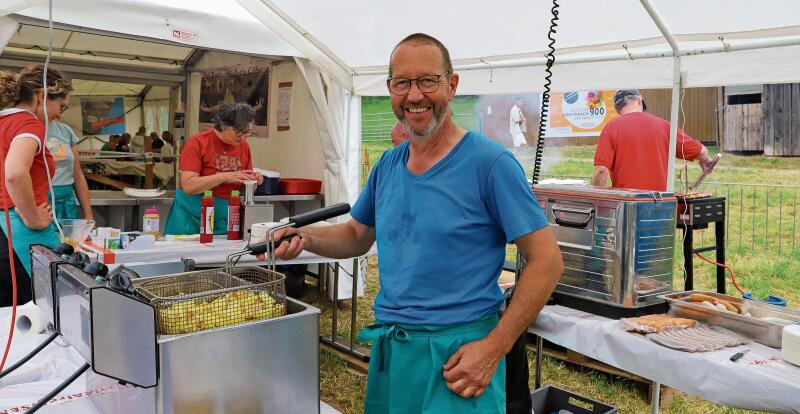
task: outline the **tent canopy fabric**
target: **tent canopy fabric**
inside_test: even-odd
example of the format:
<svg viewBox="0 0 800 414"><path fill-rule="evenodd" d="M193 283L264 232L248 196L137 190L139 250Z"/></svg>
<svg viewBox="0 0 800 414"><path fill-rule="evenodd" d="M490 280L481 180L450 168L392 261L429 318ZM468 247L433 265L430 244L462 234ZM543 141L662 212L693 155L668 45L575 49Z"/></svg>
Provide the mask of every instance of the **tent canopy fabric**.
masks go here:
<svg viewBox="0 0 800 414"><path fill-rule="evenodd" d="M332 57L351 76L354 95L385 95L386 68L392 47L409 33L424 32L439 38L447 46L462 78L460 93L498 93L535 92L541 89L552 3L548 1L509 0L499 3L474 0L410 1L400 5L379 4L368 0L323 1L265 0L219 0L214 2L143 0L82 0L80 4L67 0L54 0L54 20L65 24L152 39L176 45L270 56L301 57L316 61L316 50L300 42L305 40ZM800 2L792 0L749 1L743 0L650 0L652 5L687 56L682 59L685 87L800 81L800 52ZM670 87L672 79L671 48L639 0L561 1L556 39L557 55L553 89L636 87ZM10 5L18 15L39 19L47 19L47 4L41 0L15 1ZM274 18L268 29L254 15L266 10L290 22L294 33ZM783 39L785 46L764 48L760 47ZM344 84L335 68L322 67ZM722 53L709 53L715 49L730 50ZM576 60L595 62L566 63Z"/></svg>
<svg viewBox="0 0 800 414"><path fill-rule="evenodd" d="M321 140L326 142L326 172L337 178L339 192L330 198L353 200L358 189L351 176L358 158L350 156L360 144L360 132L354 128L360 110L353 107L359 96L388 95L385 84L389 56L394 45L406 35L419 31L435 36L449 48L456 70L461 76L459 94L489 94L535 92L543 89L552 1L508 0L500 3L475 0L408 1L399 5L363 0L219 0L200 3L194 0L53 0L53 18L62 30L142 40L179 47L171 50L133 49L125 53L148 56L148 65L170 65L163 54L183 55L181 48L220 50L263 56L303 58L304 75L317 101L318 117ZM672 88L675 97L679 87L800 82L800 2L793 0L772 0L761 2L743 0L560 0L552 90L560 91L599 88ZM0 16L13 13L17 20L47 21L49 12L46 0L6 0L0 8ZM9 37L11 23L0 21L0 47L12 40L12 50L27 50L21 32ZM67 53L81 53L78 46L93 47L81 34ZM323 106L320 96L335 97ZM59 39L64 50L70 39ZM677 120L676 102L671 111ZM167 73L167 68L150 68ZM141 65L135 58L129 64Z"/></svg>

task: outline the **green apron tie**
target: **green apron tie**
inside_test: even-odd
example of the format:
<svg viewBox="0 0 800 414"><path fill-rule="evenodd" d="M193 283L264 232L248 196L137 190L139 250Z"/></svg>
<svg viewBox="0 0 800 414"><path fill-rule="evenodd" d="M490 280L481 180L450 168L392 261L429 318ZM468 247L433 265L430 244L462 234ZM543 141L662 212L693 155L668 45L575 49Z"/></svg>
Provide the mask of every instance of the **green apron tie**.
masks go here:
<svg viewBox="0 0 800 414"><path fill-rule="evenodd" d="M52 196L49 196L50 201L56 213L56 217L59 219L78 219L78 212L73 184L53 186L53 192L55 195L55 200L53 200Z"/></svg>
<svg viewBox="0 0 800 414"><path fill-rule="evenodd" d="M359 332L358 336L359 342L365 342L375 340L379 341L377 346L382 350L379 354L378 367L380 371L386 370L385 361L390 358L391 349L389 341L394 340L401 343L408 343L410 340L410 336L406 330L396 325L389 325L377 323L364 328Z"/></svg>
<svg viewBox="0 0 800 414"><path fill-rule="evenodd" d="M53 248L60 243L60 238L54 223L52 223L46 228L42 230L36 230L28 228L13 208L8 213L11 224L12 236L13 241L12 246L14 251L19 258L29 277L31 274L30 245L35 244L40 244L48 247ZM0 226L8 238L8 229L6 226L5 211L0 210Z"/></svg>

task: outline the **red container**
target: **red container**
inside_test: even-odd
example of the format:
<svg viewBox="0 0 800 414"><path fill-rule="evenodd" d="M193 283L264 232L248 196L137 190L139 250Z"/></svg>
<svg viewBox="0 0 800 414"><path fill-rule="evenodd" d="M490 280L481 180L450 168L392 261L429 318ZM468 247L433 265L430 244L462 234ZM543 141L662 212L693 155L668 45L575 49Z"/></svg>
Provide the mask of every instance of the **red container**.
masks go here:
<svg viewBox="0 0 800 414"><path fill-rule="evenodd" d="M281 193L286 194L316 194L320 193L322 186L322 181L317 180L298 178L281 178L280 181Z"/></svg>
<svg viewBox="0 0 800 414"><path fill-rule="evenodd" d="M211 191L205 191L201 200L200 229L200 243L212 243L214 234L213 223L214 225L214 198Z"/></svg>
<svg viewBox="0 0 800 414"><path fill-rule="evenodd" d="M231 192L231 197L229 198L228 211L228 219L227 240L242 240L241 221L241 208L240 195L239 191L235 190Z"/></svg>

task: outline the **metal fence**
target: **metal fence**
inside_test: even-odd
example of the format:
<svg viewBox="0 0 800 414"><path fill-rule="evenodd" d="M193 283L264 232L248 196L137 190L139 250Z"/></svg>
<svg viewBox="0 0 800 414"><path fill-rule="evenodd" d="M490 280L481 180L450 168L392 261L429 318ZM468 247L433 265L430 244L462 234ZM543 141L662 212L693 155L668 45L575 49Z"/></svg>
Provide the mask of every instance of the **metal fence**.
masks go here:
<svg viewBox="0 0 800 414"><path fill-rule="evenodd" d="M752 254L763 253L798 256L798 240L798 186L771 185L739 183L709 182L702 184L699 190L720 197L725 197L726 208L725 225L725 239L726 251L731 254ZM707 230L695 230L695 246L707 246L714 243L714 228L712 223ZM542 178L570 178L591 181L590 177L547 176Z"/></svg>
<svg viewBox="0 0 800 414"><path fill-rule="evenodd" d="M390 142L390 132L392 128L397 121L397 119L393 112L386 112L382 113L362 114L362 142L367 144L371 143ZM452 116L457 125L470 129L480 129L479 113L459 113Z"/></svg>

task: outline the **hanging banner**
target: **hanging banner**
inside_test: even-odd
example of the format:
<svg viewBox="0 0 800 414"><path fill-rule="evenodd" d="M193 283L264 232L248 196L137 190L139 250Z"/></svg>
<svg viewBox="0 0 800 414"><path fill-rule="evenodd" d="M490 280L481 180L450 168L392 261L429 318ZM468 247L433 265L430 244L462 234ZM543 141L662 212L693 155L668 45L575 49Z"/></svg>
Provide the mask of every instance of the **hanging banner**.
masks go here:
<svg viewBox="0 0 800 414"><path fill-rule="evenodd" d="M104 135L121 134L125 133L125 118L124 101L123 97L94 97L90 98L81 98L82 124L82 132L84 136L89 135Z"/></svg>
<svg viewBox="0 0 800 414"><path fill-rule="evenodd" d="M252 106L255 111L254 130L253 137L260 137L264 138L268 136L268 129L267 125L268 115L269 78L270 72L269 67L262 65L238 65L223 68L204 71L201 83L199 120L201 129L207 129L213 126L214 114L221 105L231 103L246 103Z"/></svg>
<svg viewBox="0 0 800 414"><path fill-rule="evenodd" d="M604 126L619 115L614 108L613 98L616 90L590 90L584 91L557 93L552 93L550 100L550 112L547 119L545 137L599 136Z"/></svg>

